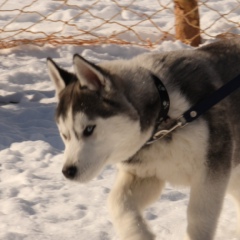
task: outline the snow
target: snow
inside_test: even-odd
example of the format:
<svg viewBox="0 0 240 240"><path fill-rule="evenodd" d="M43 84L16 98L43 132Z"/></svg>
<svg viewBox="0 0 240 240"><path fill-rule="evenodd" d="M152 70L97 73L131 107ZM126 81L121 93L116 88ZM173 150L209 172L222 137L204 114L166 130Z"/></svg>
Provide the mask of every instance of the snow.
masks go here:
<svg viewBox="0 0 240 240"><path fill-rule="evenodd" d="M134 46L107 45L95 46L78 46L68 45L56 47L46 45L42 47L28 45L9 49L0 50L0 176L0 240L86 240L118 240L117 236L114 230L109 217L106 203L108 194L113 185L116 171L115 166L109 166L97 177L87 184L82 185L70 182L64 179L61 172L63 162L62 157L64 147L59 135L54 119L54 112L56 105L53 86L48 77L46 66L46 57L52 57L61 66L72 71L72 55L77 52L93 62L122 58L126 59L151 50ZM158 239L167 240L182 239L186 228L186 212L189 196L189 190L168 185L157 202L148 208L144 214L146 218ZM81 9L90 8L95 15L110 19L116 15L114 21L124 24L133 24L140 20L140 15L145 13L150 14L154 13L157 3L149 4L147 0L135 1L131 7L122 10L110 0L101 1L95 7L91 5L94 1L82 0ZM21 13L6 29L14 29L19 26L23 28L33 25L32 30L37 32L43 29L47 32L62 29L56 23L44 22L40 24L34 24L61 4L61 1L36 1L33 5L25 8L25 11L37 11L27 15ZM220 220L216 238L220 240L235 240L239 238L235 235L236 215L233 201L227 196ZM70 17L83 29L92 29L97 21L92 15L87 14L74 18L78 14L75 7L77 0L67 1L70 6L60 10L51 15L51 19L64 21ZM226 0L222 1L212 0L206 4L227 14L232 8L236 8L228 17L234 21L240 22L240 9L235 0ZM148 21L137 27L138 33L143 39L147 37L153 40L159 39L159 34ZM168 40L161 43L152 51L159 52L191 48L178 41L172 41ZM231 27L231 23L221 20L207 30L208 34L216 35ZM219 15L203 5L201 9L203 25L218 19ZM161 18L156 18L158 25L167 29L173 21L171 10L163 10ZM28 5L31 1L8 1L2 6L1 10L18 9ZM112 25L108 24L95 31L102 36L122 28L119 24ZM1 12L0 24L5 26L18 11ZM124 40L138 40L134 34L129 32L121 35ZM75 28L66 27L64 31L70 34L74 34ZM205 44L214 40L205 34L204 39ZM123 0L120 6L128 6L130 1ZM163 5L171 5L171 1L163 0ZM240 33L240 29L236 29L235 33ZM0 33L7 35L11 33Z"/></svg>

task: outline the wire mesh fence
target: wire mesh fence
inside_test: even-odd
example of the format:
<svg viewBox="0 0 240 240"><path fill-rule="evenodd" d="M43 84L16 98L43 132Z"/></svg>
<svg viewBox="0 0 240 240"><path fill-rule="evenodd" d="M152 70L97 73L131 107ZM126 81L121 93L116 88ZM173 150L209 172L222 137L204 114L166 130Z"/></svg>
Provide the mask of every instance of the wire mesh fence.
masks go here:
<svg viewBox="0 0 240 240"><path fill-rule="evenodd" d="M0 48L7 48L28 43L40 45L49 44L53 45L74 44L78 45L87 44L101 44L106 43L131 44L151 47L166 39L175 39L175 28L176 24L175 19L174 0L151 0L147 6L145 0L56 0L48 0L44 1L40 0L21 0L17 1L5 0L0 0ZM198 0L198 7L200 18L200 33L202 38L215 38L217 37L226 38L240 34L240 0Z"/></svg>

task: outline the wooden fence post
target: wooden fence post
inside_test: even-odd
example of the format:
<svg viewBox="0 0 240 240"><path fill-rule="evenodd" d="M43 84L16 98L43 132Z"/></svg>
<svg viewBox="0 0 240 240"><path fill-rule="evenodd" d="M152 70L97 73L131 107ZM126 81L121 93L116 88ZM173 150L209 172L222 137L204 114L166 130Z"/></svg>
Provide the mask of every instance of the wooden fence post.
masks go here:
<svg viewBox="0 0 240 240"><path fill-rule="evenodd" d="M198 0L174 0L175 16L175 21L176 39L178 39L185 43L189 44L192 46L197 46L201 43L200 30L200 23L198 7Z"/></svg>

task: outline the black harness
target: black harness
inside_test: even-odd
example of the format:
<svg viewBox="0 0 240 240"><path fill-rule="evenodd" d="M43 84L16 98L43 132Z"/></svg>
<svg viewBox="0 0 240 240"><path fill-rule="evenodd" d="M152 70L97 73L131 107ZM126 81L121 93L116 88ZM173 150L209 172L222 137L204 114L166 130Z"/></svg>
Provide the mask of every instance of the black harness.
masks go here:
<svg viewBox="0 0 240 240"><path fill-rule="evenodd" d="M198 118L212 107L218 103L240 87L240 74L214 92L208 97L202 101L196 104L186 111L177 119L171 121L171 123L167 129L161 129L161 124L168 119L168 114L170 103L169 97L166 89L164 85L160 79L153 74L153 79L155 83L157 89L159 93L161 104L161 108L152 137L148 140L146 144L148 145L164 137L176 129L180 127L184 127L189 123L197 119Z"/></svg>

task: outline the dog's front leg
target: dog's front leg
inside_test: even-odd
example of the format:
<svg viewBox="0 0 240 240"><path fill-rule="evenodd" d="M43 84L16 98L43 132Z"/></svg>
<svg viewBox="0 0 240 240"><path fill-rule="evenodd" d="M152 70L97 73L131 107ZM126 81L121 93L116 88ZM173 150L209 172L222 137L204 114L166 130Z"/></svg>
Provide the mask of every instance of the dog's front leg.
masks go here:
<svg viewBox="0 0 240 240"><path fill-rule="evenodd" d="M121 240L152 240L155 238L148 228L144 220L141 215L141 212L145 207L158 198L165 183L161 181L154 177L144 178L140 178L127 172L120 170L118 174L117 180L115 186L110 194L109 201L110 210L113 220L114 225L119 234Z"/></svg>
<svg viewBox="0 0 240 240"><path fill-rule="evenodd" d="M185 240L213 240L218 220L221 210L226 189L228 181L228 174L224 175L212 174L210 176L207 174L201 174L203 175L195 178L191 186L190 199L188 210L188 222L187 235Z"/></svg>

